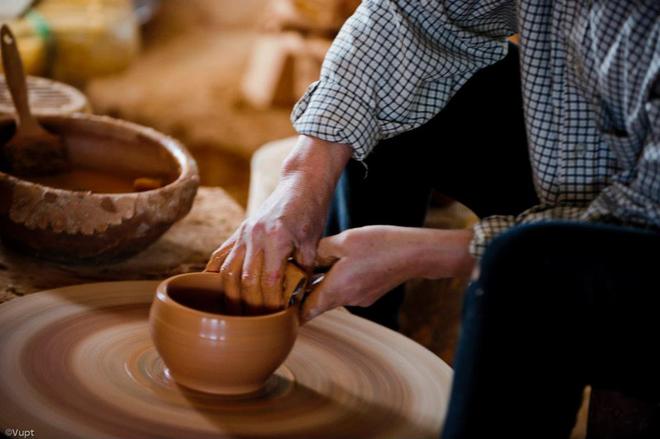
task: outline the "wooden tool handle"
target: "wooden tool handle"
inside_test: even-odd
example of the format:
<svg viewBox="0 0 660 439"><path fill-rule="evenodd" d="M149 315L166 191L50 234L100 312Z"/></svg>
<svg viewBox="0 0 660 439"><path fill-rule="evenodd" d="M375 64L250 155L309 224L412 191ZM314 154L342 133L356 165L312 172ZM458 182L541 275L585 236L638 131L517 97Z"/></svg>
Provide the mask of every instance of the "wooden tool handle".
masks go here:
<svg viewBox="0 0 660 439"><path fill-rule="evenodd" d="M30 112L28 97L28 91L22 61L17 47L16 40L8 25L4 24L0 30L0 36L2 52L2 63L7 84L16 110L17 122L17 127L24 131L31 130L40 131L40 127Z"/></svg>

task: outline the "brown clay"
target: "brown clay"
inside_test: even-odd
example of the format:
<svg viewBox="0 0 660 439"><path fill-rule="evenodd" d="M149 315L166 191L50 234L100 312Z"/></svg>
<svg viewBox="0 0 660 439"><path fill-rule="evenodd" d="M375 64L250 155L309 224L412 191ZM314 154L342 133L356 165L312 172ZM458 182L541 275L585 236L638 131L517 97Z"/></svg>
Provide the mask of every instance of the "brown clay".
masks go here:
<svg viewBox="0 0 660 439"><path fill-rule="evenodd" d="M262 388L267 380L284 361L291 350L296 339L299 325L297 304L278 312L253 316L229 315L225 311L225 299L222 287L221 277L218 273L205 272L178 275L166 280L159 285L151 309L149 318L151 334L154 344L174 380L181 385L203 392L219 394L243 394L255 392ZM289 263L286 281L286 296L290 295L304 277L300 269Z"/></svg>
<svg viewBox="0 0 660 439"><path fill-rule="evenodd" d="M97 193L128 193L134 191L134 179L127 176L118 175L114 172L91 169L77 168L67 172L44 176L24 178L28 181L53 188L62 189L73 191L89 191Z"/></svg>
<svg viewBox="0 0 660 439"><path fill-rule="evenodd" d="M38 119L48 129L66 140L71 166L77 174L70 177L51 177L59 180L70 178L73 183L83 183L90 189L110 189L105 193L67 190L36 183L0 171L0 235L4 242L34 255L66 262L94 262L122 257L138 252L153 242L189 211L199 184L197 165L186 149L175 140L152 129L107 117L82 114L63 116L43 116ZM163 187L142 192L133 192L133 177L158 177L166 183ZM0 118L0 149L13 134L15 125L10 117ZM109 174L125 180L129 186L126 192L114 193L122 183L104 181ZM56 182L41 181L56 186Z"/></svg>
<svg viewBox="0 0 660 439"><path fill-rule="evenodd" d="M139 192L157 189L163 186L163 178L154 177L137 177L129 175L122 175L115 172L94 169L76 168L68 171L51 175L24 177L25 180L45 186L60 189L75 191L89 191L97 193L122 193Z"/></svg>
<svg viewBox="0 0 660 439"><path fill-rule="evenodd" d="M133 190L137 191L141 191L154 190L163 186L163 179L159 178L147 177L140 177L133 180L132 184L133 186Z"/></svg>
<svg viewBox="0 0 660 439"><path fill-rule="evenodd" d="M451 370L441 359L406 337L344 311L333 309L301 327L294 347L284 363L257 394L235 397L197 392L176 384L167 372L149 337L148 314L158 281L132 281L77 285L20 297L0 305L0 425L33 430L38 437L53 439L124 438L153 438L170 439L193 438L438 438L442 424L451 382Z"/></svg>

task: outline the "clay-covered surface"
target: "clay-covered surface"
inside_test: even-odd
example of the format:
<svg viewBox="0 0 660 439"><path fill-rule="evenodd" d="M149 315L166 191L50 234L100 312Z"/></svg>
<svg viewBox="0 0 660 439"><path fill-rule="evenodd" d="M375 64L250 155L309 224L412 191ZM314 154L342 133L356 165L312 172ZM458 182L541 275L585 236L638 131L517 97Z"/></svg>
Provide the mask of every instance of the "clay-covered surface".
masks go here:
<svg viewBox="0 0 660 439"><path fill-rule="evenodd" d="M0 303L5 301L41 290L88 282L114 280L145 279L161 279L178 274L203 270L212 251L226 239L240 223L244 216L242 208L220 188L201 187L195 199L190 213L174 225L152 245L136 255L120 261L101 264L65 264L47 261L16 252L6 246L0 245Z"/></svg>
<svg viewBox="0 0 660 439"><path fill-rule="evenodd" d="M73 167L91 168L131 175L159 176L166 184L162 187L151 191L124 193L100 193L64 190L33 183L0 171L0 232L5 243L36 256L68 262L109 260L130 255L146 247L189 211L199 183L197 167L189 153L175 140L152 129L106 117L79 114L65 117L40 117L45 126L65 139ZM0 145L13 133L13 121L3 118L0 122Z"/></svg>

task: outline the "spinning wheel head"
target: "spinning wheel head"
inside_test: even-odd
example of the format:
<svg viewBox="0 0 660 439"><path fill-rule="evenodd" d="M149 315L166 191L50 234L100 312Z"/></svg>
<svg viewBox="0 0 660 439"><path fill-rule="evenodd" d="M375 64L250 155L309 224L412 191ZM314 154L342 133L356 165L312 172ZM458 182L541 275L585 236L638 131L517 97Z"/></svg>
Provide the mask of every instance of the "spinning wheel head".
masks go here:
<svg viewBox="0 0 660 439"><path fill-rule="evenodd" d="M176 384L152 344L147 317L158 283L151 280L80 285L40 293L14 299L0 307L0 422L5 427L33 429L38 437L58 439L87 439L91 437L225 438L234 437L310 438L438 438L451 380L451 369L430 352L401 335L345 312L331 310L300 328L295 345L285 362L257 393L242 398L196 392Z"/></svg>

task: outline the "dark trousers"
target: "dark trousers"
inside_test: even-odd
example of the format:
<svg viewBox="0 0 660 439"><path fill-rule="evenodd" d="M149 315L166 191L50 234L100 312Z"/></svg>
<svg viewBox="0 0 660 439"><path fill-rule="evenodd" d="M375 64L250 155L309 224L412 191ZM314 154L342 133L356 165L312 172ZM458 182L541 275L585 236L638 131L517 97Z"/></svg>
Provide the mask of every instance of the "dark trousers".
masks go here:
<svg viewBox="0 0 660 439"><path fill-rule="evenodd" d="M524 125L517 48L511 44L509 55L503 60L476 73L457 93L437 116L423 126L379 143L365 161L366 167L355 161L350 161L338 184L325 235L333 235L350 228L377 224L422 227L431 191L435 190L466 205L480 217L497 214L517 214L536 203L537 199L532 182ZM398 311L403 299L403 287L398 287L368 308L349 308L352 312L394 329L398 329Z"/></svg>
<svg viewBox="0 0 660 439"><path fill-rule="evenodd" d="M455 373L443 439L483 438L567 438L574 424L585 385L590 384L593 388L614 390L650 403L660 403L660 362L658 354L660 343L660 287L657 282L658 256L660 252L660 233L600 224L554 222L544 224L516 227L496 238L488 248L482 260L480 278L469 286L465 299L460 340L454 365ZM639 427L644 433L635 437L660 438L657 422L655 426Z"/></svg>

